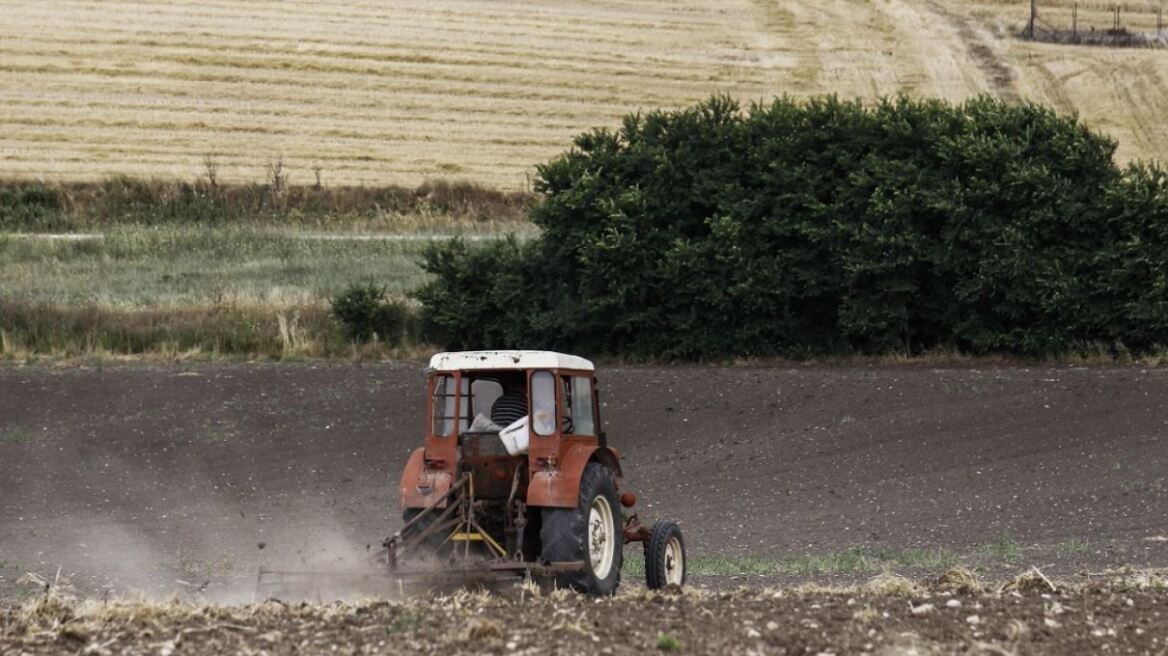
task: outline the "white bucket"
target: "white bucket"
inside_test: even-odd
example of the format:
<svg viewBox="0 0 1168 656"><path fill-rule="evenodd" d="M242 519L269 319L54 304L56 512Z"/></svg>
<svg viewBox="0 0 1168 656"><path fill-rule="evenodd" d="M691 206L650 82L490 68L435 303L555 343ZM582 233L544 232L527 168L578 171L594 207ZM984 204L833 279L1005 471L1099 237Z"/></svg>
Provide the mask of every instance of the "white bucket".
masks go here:
<svg viewBox="0 0 1168 656"><path fill-rule="evenodd" d="M513 456L528 453L529 442L528 417L525 416L509 425L500 431L499 436L509 454Z"/></svg>

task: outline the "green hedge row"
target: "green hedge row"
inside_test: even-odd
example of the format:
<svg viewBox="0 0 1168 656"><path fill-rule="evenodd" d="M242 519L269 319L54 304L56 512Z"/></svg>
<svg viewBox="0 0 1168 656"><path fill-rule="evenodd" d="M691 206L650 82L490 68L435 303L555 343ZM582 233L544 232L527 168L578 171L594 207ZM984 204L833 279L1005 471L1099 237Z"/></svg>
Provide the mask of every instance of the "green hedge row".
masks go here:
<svg viewBox="0 0 1168 656"><path fill-rule="evenodd" d="M619 130L595 130L576 137L573 149L538 168L537 190L545 196L530 217L543 230L539 240L472 247L459 242L435 246L426 255L425 268L436 277L420 291L426 335L451 347L547 347L632 356L699 358L751 355L908 351L936 348L1035 355L1070 351L1090 342L1138 351L1168 346L1168 177L1156 166L1116 167L1113 141L1040 105L1011 105L986 96L959 104L902 98L867 106L830 97L799 101L784 98L744 109L728 98L716 97L688 109L629 115Z"/></svg>
<svg viewBox="0 0 1168 656"><path fill-rule="evenodd" d="M49 183L0 179L0 231L23 232L54 232L102 229L112 225L233 225L243 223L303 223L328 225L392 214L438 214L481 221L506 221L520 219L531 199L526 193L497 191L464 181L429 180L414 188L395 186L321 186L287 185L283 178L266 183L220 184L203 179L193 182L137 179L121 176L94 182Z"/></svg>

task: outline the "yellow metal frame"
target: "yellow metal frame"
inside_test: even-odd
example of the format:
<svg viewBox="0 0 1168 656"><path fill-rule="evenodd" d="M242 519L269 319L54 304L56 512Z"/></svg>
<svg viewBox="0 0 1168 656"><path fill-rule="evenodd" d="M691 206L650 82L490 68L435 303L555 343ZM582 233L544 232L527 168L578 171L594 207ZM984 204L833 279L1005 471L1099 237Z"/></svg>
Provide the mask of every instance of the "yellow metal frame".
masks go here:
<svg viewBox="0 0 1168 656"><path fill-rule="evenodd" d="M484 542L501 557L506 557L506 550L485 531L478 524L473 517L474 487L473 473L470 473L468 482L469 490L467 501L467 511L464 515L465 519L448 537L446 541L467 543L474 542Z"/></svg>

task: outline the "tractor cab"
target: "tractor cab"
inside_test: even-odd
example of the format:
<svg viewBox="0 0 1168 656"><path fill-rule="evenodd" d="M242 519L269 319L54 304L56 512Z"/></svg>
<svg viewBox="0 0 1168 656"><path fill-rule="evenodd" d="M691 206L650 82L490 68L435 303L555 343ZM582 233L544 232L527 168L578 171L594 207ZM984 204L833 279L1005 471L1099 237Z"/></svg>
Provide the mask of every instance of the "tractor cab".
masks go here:
<svg viewBox="0 0 1168 656"><path fill-rule="evenodd" d="M594 365L582 357L546 351L474 351L437 354L431 358L427 373L428 402L425 441L419 459L423 472L436 484L410 487L408 477L402 480L402 498L404 507L422 507L445 489L444 478L454 479L461 471L474 473L477 492L483 498L509 497L516 473L522 486L515 494L533 506L566 506L575 504L575 490L558 475L568 468L595 459L610 467L615 477L620 477L619 455L605 445L601 431ZM543 485L532 491L531 486L537 479Z"/></svg>

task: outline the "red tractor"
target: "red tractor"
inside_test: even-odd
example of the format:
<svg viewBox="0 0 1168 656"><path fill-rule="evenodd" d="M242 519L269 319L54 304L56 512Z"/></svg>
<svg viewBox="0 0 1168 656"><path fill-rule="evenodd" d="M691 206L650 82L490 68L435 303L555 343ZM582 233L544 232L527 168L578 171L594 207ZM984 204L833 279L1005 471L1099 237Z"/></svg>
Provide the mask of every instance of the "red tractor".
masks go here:
<svg viewBox="0 0 1168 656"><path fill-rule="evenodd" d="M613 595L619 583L625 543L643 543L648 588L683 585L686 577L684 542L678 523L662 520L647 528L634 515L621 513L636 504L636 495L622 488L621 458L602 429L595 366L583 357L543 351L477 351L440 353L432 357L427 373L427 418L424 445L413 452L399 481L404 527L384 543L384 558L390 574L403 577L414 573L487 574L495 577L531 576L594 595Z"/></svg>

